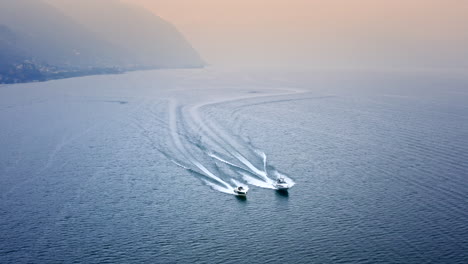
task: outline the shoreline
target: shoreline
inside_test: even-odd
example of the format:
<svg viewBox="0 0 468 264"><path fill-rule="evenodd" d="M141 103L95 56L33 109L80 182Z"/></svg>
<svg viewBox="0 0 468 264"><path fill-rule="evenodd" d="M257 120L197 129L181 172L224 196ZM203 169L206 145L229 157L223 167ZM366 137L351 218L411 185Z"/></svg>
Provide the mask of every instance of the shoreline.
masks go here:
<svg viewBox="0 0 468 264"><path fill-rule="evenodd" d="M52 72L44 71L37 79L37 72L36 74L36 78L32 78L28 79L26 75L23 79L13 79L12 81L8 81L4 82L0 81L0 86L19 84L30 83L45 82L53 80L57 80L88 76L107 75L115 75L122 74L130 72L138 71L155 70L178 69L202 69L206 67L206 65L202 65L198 66L171 67L161 67L157 66L145 67L137 67L121 68L117 67L99 68L98 67L94 68L78 70L67 70ZM7 79L13 77L8 77Z"/></svg>

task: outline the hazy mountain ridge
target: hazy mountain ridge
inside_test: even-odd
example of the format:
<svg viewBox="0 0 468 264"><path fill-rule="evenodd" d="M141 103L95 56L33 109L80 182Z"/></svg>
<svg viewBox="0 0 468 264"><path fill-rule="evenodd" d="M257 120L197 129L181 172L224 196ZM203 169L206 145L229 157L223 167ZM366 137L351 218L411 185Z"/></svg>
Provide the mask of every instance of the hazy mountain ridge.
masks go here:
<svg viewBox="0 0 468 264"><path fill-rule="evenodd" d="M78 1L70 0L46 0L51 4L75 20L78 21L90 31L100 36L106 41L114 44L120 48L126 51L129 58L127 62L133 62L132 64L149 66L150 67L169 67L173 68L186 67L198 67L204 65L200 57L174 26L147 10L143 8L115 0L82 0Z"/></svg>
<svg viewBox="0 0 468 264"><path fill-rule="evenodd" d="M36 81L93 74L114 73L130 70L152 68L168 68L203 67L203 62L197 54L177 31L156 16L144 10L129 7L116 1L101 2L97 5L90 5L93 2L25 0L0 0L0 83L10 83ZM138 17L145 17L149 24L139 24ZM71 10L80 10L89 16L79 16ZM108 36L106 31L120 36L120 38ZM122 26L133 21L132 26L126 29ZM143 26L145 30L136 31L138 25ZM166 47L168 42L170 47L149 49L145 47ZM108 19L99 21L98 16L108 17ZM111 27L119 21L121 27ZM133 40L135 44L125 39L138 39L142 40ZM106 4L104 13L104 6L99 4ZM173 42L174 36L178 36Z"/></svg>
<svg viewBox="0 0 468 264"><path fill-rule="evenodd" d="M16 61L20 60L24 57L16 47L17 38L15 34L9 28L4 25L0 25L0 51L1 49L0 57L0 61L4 64L8 63L9 64Z"/></svg>
<svg viewBox="0 0 468 264"><path fill-rule="evenodd" d="M44 80L43 76L37 68L36 64L32 62L32 60L22 49L17 48L18 36L7 27L0 24L0 83L13 83L25 79Z"/></svg>

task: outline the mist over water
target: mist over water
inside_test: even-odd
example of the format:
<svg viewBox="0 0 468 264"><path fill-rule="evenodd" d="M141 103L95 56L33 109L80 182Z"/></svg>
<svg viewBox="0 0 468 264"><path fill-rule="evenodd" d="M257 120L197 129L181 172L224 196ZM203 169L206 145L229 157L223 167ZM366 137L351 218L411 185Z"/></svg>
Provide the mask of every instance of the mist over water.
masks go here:
<svg viewBox="0 0 468 264"><path fill-rule="evenodd" d="M119 263L310 263L466 263L468 259L467 237L468 161L468 76L463 72L354 72L310 71L304 72L226 71L209 68L202 70L168 70L137 72L120 75L96 76L38 83L0 86L0 263L108 262ZM293 186L288 193L276 192L273 184L277 177L284 177ZM248 199L234 197L233 188L240 185L249 187Z"/></svg>

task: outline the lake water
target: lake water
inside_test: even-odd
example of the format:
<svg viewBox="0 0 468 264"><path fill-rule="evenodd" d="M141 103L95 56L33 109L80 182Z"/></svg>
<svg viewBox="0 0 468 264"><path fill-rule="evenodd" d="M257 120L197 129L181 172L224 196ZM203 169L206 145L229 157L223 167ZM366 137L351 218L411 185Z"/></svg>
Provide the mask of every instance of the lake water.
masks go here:
<svg viewBox="0 0 468 264"><path fill-rule="evenodd" d="M121 75L96 76L0 87L0 263L370 263L468 263L468 74L460 72L333 72L319 71L288 73L272 72L242 72L207 69L203 70L169 70L138 72ZM278 176L285 177L293 187L286 193L277 193L272 184ZM249 186L248 199L241 199L232 194L236 185Z"/></svg>

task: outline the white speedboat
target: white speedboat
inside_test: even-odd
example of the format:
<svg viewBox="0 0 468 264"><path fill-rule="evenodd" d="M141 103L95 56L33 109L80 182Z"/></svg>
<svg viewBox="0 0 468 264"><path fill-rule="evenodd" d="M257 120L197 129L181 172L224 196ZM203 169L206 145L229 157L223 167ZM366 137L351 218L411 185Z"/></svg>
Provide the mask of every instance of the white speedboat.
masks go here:
<svg viewBox="0 0 468 264"><path fill-rule="evenodd" d="M247 187L239 186L234 189L234 193L238 196L246 197L247 195L248 189Z"/></svg>
<svg viewBox="0 0 468 264"><path fill-rule="evenodd" d="M283 191L288 190L290 187L288 183L286 182L284 178L280 177L281 178L278 178L275 184L275 188L278 190Z"/></svg>

